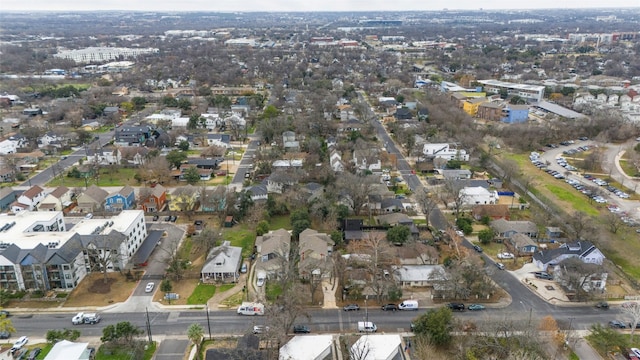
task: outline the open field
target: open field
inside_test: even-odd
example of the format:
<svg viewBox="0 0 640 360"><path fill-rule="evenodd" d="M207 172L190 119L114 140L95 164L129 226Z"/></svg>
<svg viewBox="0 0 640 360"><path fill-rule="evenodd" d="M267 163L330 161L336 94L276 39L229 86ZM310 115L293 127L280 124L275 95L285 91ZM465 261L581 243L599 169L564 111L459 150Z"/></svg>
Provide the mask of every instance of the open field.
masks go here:
<svg viewBox="0 0 640 360"><path fill-rule="evenodd" d="M108 276L109 285L103 283L103 273L93 273L86 276L80 283L77 288L72 291L64 305L70 307L97 306L95 307L105 306L114 303L125 301L130 295L138 283L137 281L128 281L125 276L118 273L109 273Z"/></svg>
<svg viewBox="0 0 640 360"><path fill-rule="evenodd" d="M95 184L102 187L121 186L129 185L134 186L140 186L134 177L137 170L132 168L123 168L111 169L106 167L100 169L100 175L97 182L95 181L95 177L91 177L87 178L85 183L85 178L76 178L68 177L65 172L63 177L59 176L47 183L46 186L50 187L54 187L62 185L69 187L83 187Z"/></svg>
<svg viewBox="0 0 640 360"><path fill-rule="evenodd" d="M246 224L239 224L231 228L227 228L223 230L223 239L230 241L232 246L242 247L243 249L242 253L244 257L248 257L253 251L253 247L255 240L256 235L255 231L249 229Z"/></svg>

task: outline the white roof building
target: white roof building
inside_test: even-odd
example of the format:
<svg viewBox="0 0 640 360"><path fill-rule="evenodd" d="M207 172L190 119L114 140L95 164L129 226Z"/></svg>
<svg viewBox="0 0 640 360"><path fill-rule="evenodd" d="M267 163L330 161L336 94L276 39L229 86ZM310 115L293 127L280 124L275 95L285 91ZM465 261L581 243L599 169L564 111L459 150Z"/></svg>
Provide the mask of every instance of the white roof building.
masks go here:
<svg viewBox="0 0 640 360"><path fill-rule="evenodd" d="M279 360L323 360L328 358L331 354L332 345L333 339L333 335L306 335L302 336L295 336L290 341L280 348L279 356Z"/></svg>
<svg viewBox="0 0 640 360"><path fill-rule="evenodd" d="M373 334L371 335L364 335L354 343L350 349L351 358L363 360L394 360L402 350L401 346L402 342L400 335L393 335Z"/></svg>
<svg viewBox="0 0 640 360"><path fill-rule="evenodd" d="M479 186L477 187L466 187L460 190L460 195L462 199L464 205L476 205L497 204L499 197L497 191L491 191Z"/></svg>
<svg viewBox="0 0 640 360"><path fill-rule="evenodd" d="M53 346L51 350L43 360L90 360L90 352L88 348L89 343L78 343L72 342L65 340L63 340L58 342Z"/></svg>

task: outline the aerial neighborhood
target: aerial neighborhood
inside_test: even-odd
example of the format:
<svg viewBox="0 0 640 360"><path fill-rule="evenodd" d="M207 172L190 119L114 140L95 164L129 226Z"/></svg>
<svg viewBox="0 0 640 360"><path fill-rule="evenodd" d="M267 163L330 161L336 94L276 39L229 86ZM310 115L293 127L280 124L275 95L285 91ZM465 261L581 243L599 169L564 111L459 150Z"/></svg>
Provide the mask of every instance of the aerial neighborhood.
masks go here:
<svg viewBox="0 0 640 360"><path fill-rule="evenodd" d="M110 359L125 352L137 359L176 355L162 346L166 336L175 337L179 351L198 359L640 359L640 341L633 335L640 323L640 40L638 8L504 12L491 10L367 13L184 13L142 12L85 14L95 29L71 22L64 13L36 14L28 26L21 12L3 14L0 35L0 315L0 339L9 339L6 359Z"/></svg>

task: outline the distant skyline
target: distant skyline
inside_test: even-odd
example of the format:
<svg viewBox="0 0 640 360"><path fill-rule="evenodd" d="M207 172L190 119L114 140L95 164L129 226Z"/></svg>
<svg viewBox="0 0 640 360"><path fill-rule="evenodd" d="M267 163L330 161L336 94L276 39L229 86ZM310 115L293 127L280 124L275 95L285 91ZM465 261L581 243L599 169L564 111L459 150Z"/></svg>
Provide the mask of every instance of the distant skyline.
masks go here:
<svg viewBox="0 0 640 360"><path fill-rule="evenodd" d="M306 0L245 0L241 1L207 0L144 0L140 1L122 0L100 0L96 1L80 0L28 0L20 1L2 0L0 4L0 11L86 11L105 10L172 11L250 12L260 12L267 11L278 12L307 11L380 11L427 10L457 10L462 9L466 10L531 9L610 8L630 8L633 1L625 0L609 0L604 2L592 0L539 0L534 2L505 0L479 1L471 0L430 1L402 0Z"/></svg>

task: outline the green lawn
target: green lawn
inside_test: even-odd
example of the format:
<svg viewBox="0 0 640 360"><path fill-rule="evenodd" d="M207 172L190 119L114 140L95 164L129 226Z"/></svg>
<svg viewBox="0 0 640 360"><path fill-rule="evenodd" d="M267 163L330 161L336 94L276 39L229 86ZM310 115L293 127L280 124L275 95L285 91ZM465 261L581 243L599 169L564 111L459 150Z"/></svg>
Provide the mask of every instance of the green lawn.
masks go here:
<svg viewBox="0 0 640 360"><path fill-rule="evenodd" d="M36 344L28 346L29 350L37 347L41 348L42 351L40 353L35 359L40 360L44 359L51 350L53 346L52 344L46 343L39 343L41 344Z"/></svg>
<svg viewBox="0 0 640 360"><path fill-rule="evenodd" d="M283 228L287 230L291 230L292 228L289 215L284 215L280 216L275 216L270 218L269 223L269 229L272 230L277 230Z"/></svg>
<svg viewBox="0 0 640 360"><path fill-rule="evenodd" d="M276 300L278 296L282 294L282 288L278 285L267 281L265 284L265 296L267 300L272 301Z"/></svg>
<svg viewBox="0 0 640 360"><path fill-rule="evenodd" d="M577 192L572 189L568 189L564 187L553 184L545 184L544 186L555 196L560 200L571 204L571 208L575 211L580 211L585 213L591 216L598 216L599 214L598 210L593 207L589 202L588 198L582 194Z"/></svg>
<svg viewBox="0 0 640 360"><path fill-rule="evenodd" d="M197 305L206 304L209 299L215 294L216 290L216 285L198 284L191 295L188 297L187 302L188 305Z"/></svg>
<svg viewBox="0 0 640 360"><path fill-rule="evenodd" d="M129 350L122 347L118 347L107 349L103 344L98 350L96 354L95 360L128 360L132 359L131 354ZM150 360L153 356L155 352L156 348L156 344L154 341L144 353L143 360ZM112 350L112 354L107 354L108 350Z"/></svg>
<svg viewBox="0 0 640 360"><path fill-rule="evenodd" d="M59 176L46 184L46 186L55 187L62 185L69 187L85 187L85 184L89 186L93 184L103 187L116 186L135 185L136 183L134 176L137 170L132 168L119 168L115 171L108 168L104 168L100 170L100 176L96 184L94 177L88 178L86 184L84 178L69 178L65 173L64 178Z"/></svg>
<svg viewBox="0 0 640 360"><path fill-rule="evenodd" d="M256 236L255 232L248 229L246 225L237 225L233 227L225 229L223 235L223 239L230 241L232 246L237 246L243 248L243 256L247 257L249 255L253 252L253 248Z"/></svg>

